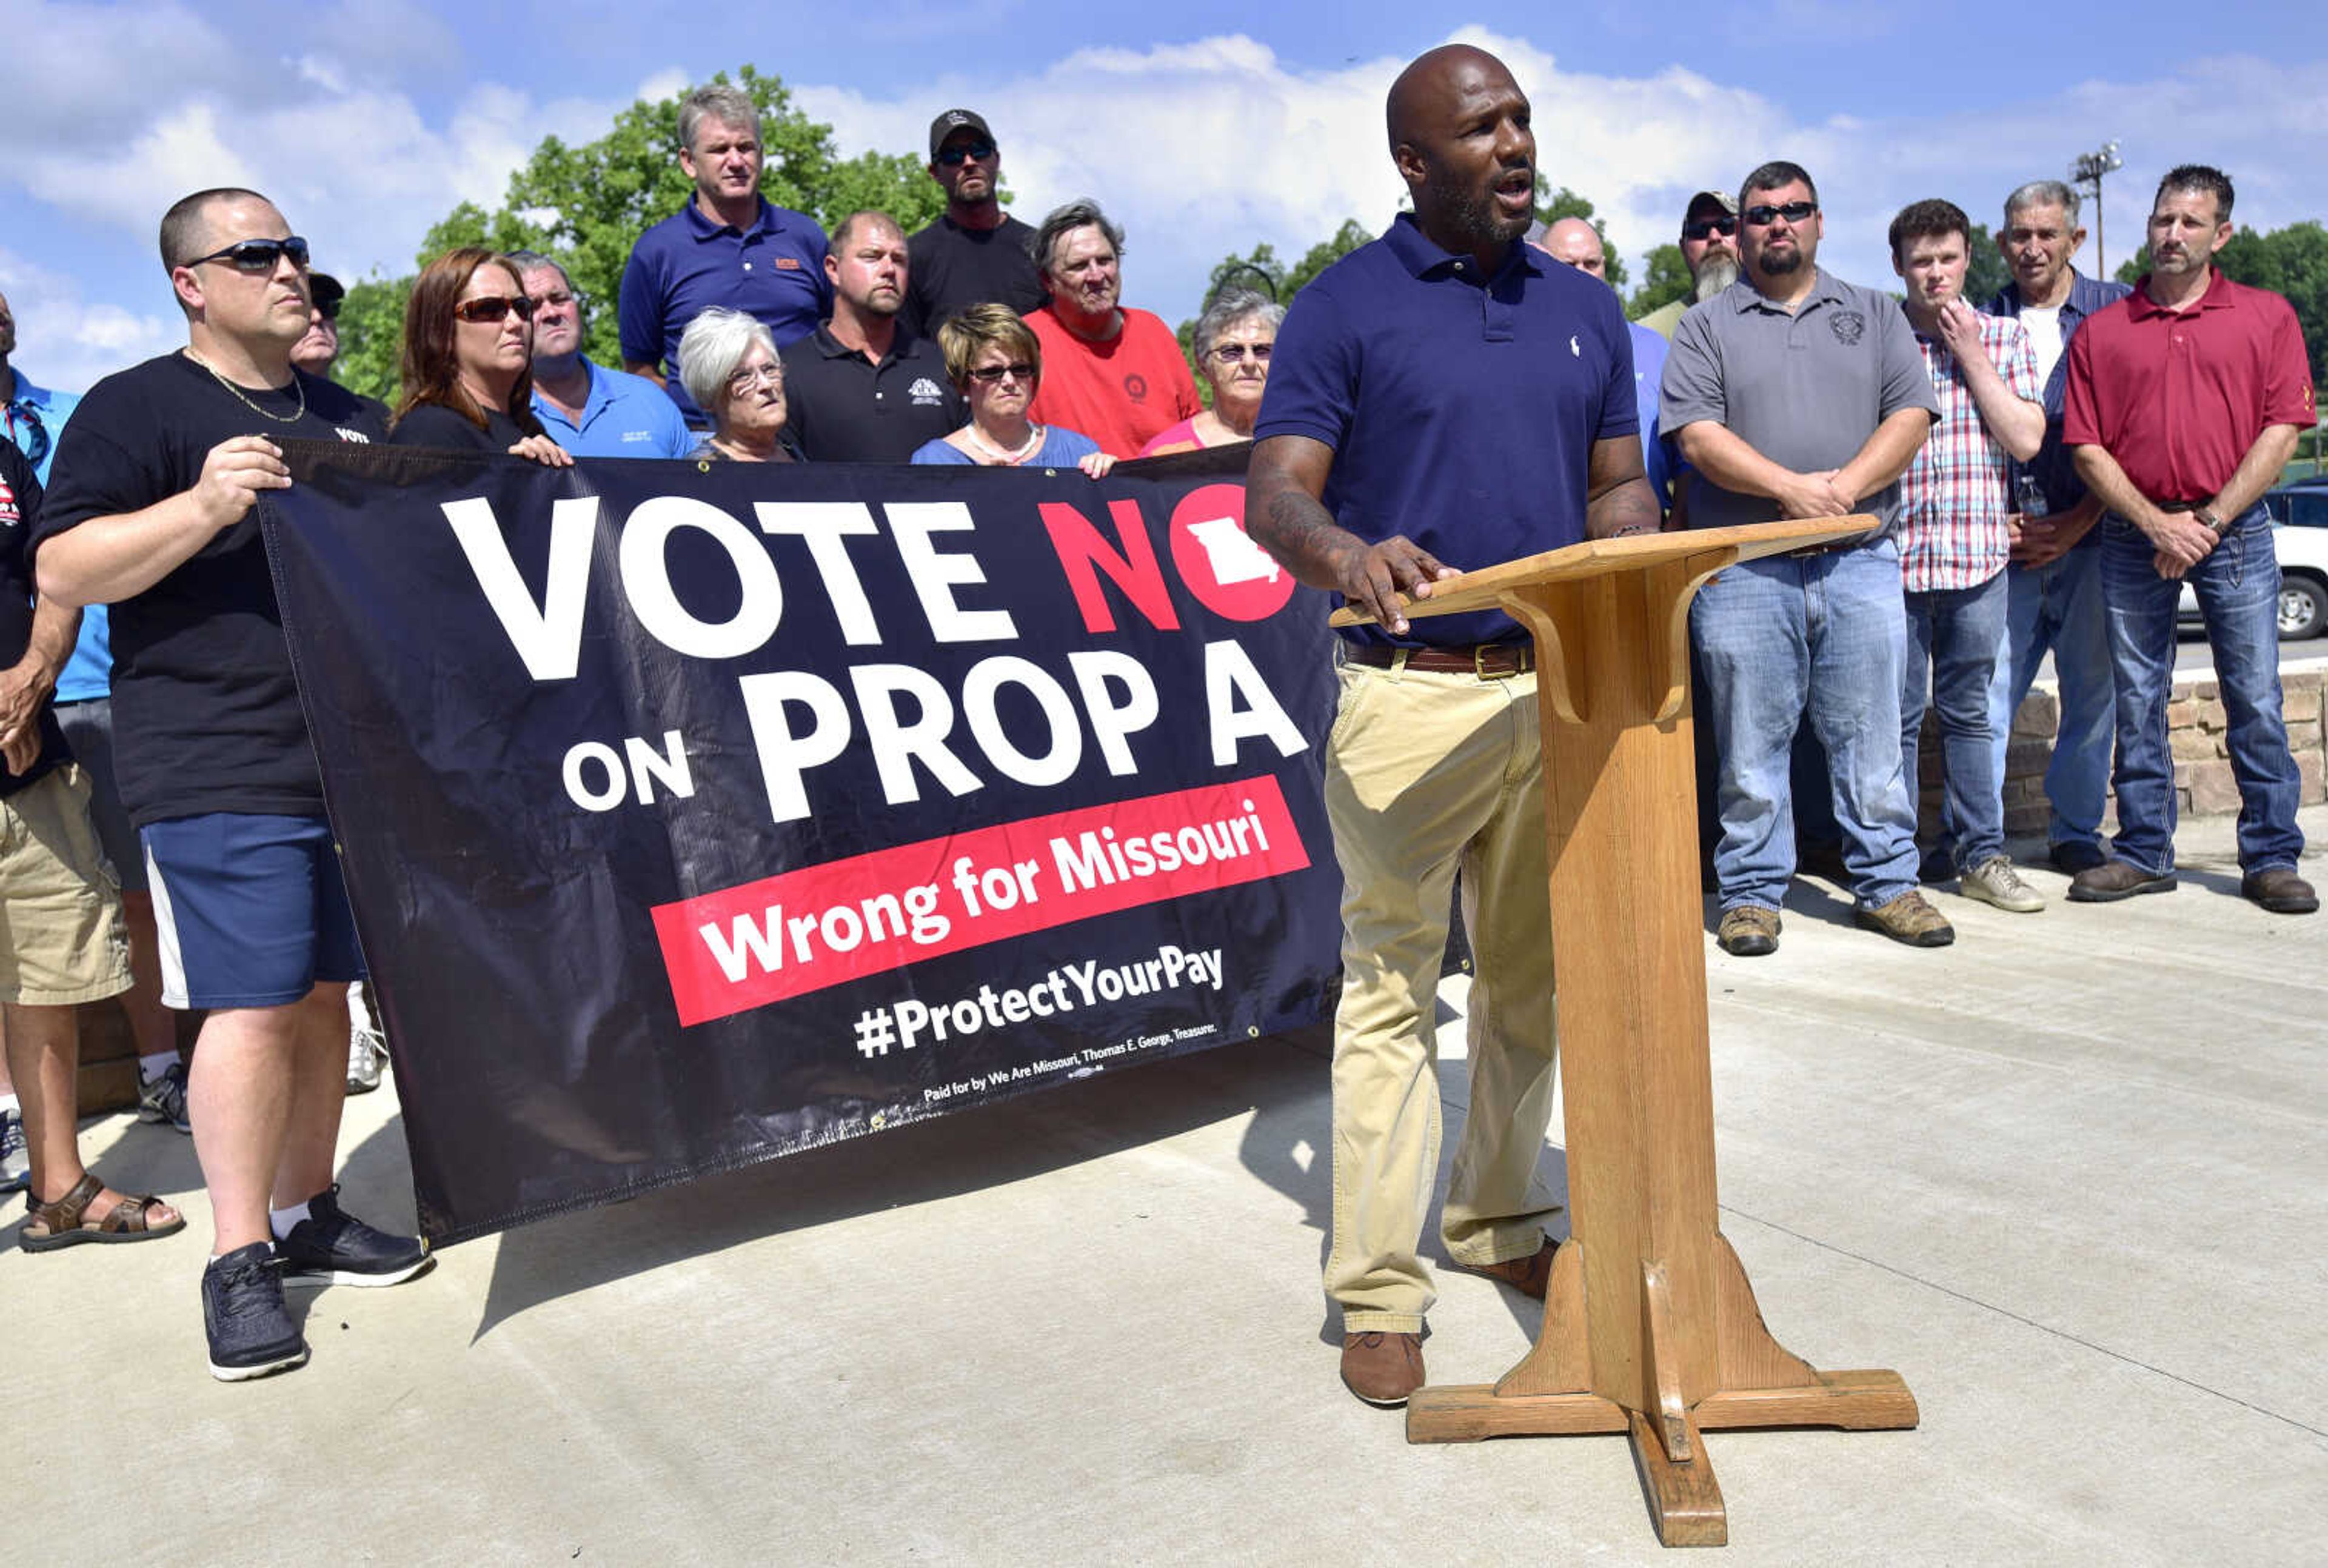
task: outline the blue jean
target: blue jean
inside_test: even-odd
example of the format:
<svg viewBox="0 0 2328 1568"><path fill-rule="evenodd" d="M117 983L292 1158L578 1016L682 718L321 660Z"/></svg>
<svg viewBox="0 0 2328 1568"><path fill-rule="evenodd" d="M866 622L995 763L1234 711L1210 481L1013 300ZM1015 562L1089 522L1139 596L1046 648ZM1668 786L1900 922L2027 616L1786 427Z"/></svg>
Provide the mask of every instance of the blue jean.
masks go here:
<svg viewBox="0 0 2328 1568"><path fill-rule="evenodd" d="M1992 736L1991 692L2004 636L2009 594L2002 570L1973 588L1908 591L1904 594L1906 652L1901 696L1902 777L1912 798L1919 786L1919 745L1928 691L1938 721L1948 819L1955 829L1954 862L1961 871L2004 852L2002 781Z"/></svg>
<svg viewBox="0 0 2328 1568"><path fill-rule="evenodd" d="M2281 582L2267 511L2258 505L2229 525L2210 555L2186 575L2201 608L2226 716L2229 757L2242 799L2237 831L2239 863L2247 873L2295 867L2305 842L2295 822L2301 783L2286 733L2278 663L2276 611ZM2115 854L2149 875L2172 870L2177 809L2165 713L2173 679L2179 582L2158 576L2147 536L2111 513L2102 519L2101 572L2107 602L2116 693L2117 831Z"/></svg>
<svg viewBox="0 0 2328 1568"><path fill-rule="evenodd" d="M2078 548L2043 567L2008 567L2007 657L2000 660L1991 691L1990 715L1998 779L2004 779L2012 722L2049 650L2054 658L2059 697L2059 727L2043 784L2050 808L2048 844L2081 842L2098 849L2112 758L2114 720L2110 642L2100 571L2101 552L2098 545Z"/></svg>
<svg viewBox="0 0 2328 1568"><path fill-rule="evenodd" d="M1914 810L1901 770L1899 707L1906 629L1897 546L1890 540L1810 557L1774 556L1726 568L1699 591L1691 607L1691 626L1705 681L1697 718L1713 729L1719 760L1721 839L1713 859L1721 907L1780 907L1796 861L1788 762L1795 731L1806 718L1827 755L1829 788L1854 897L1862 907L1875 908L1915 886Z"/></svg>

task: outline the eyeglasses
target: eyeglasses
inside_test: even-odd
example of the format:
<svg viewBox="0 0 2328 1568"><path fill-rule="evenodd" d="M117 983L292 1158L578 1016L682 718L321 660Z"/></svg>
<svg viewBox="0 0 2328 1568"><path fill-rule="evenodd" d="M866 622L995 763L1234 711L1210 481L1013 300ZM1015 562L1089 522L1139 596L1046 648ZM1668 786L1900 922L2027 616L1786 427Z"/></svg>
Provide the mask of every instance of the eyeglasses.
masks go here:
<svg viewBox="0 0 2328 1568"><path fill-rule="evenodd" d="M327 305L319 304L314 306L315 311L323 321L335 324L340 312L342 301L334 301Z"/></svg>
<svg viewBox="0 0 2328 1568"><path fill-rule="evenodd" d="M1270 343L1247 344L1244 343L1221 343L1211 350L1213 357L1225 363L1238 363L1249 357L1258 363L1266 363L1270 361L1273 345Z"/></svg>
<svg viewBox="0 0 2328 1568"><path fill-rule="evenodd" d="M942 148L936 155L936 161L940 165L950 168L958 166L966 160L978 161L993 156L998 149L992 142L952 146Z"/></svg>
<svg viewBox="0 0 2328 1568"><path fill-rule="evenodd" d="M1685 239L1702 242L1711 235L1734 236L1739 227L1739 219L1733 215L1724 214L1716 217L1688 221L1683 226L1682 233Z"/></svg>
<svg viewBox="0 0 2328 1568"><path fill-rule="evenodd" d="M1747 224L1757 227L1767 227L1780 217L1791 223L1798 223L1818 211L1817 203L1807 201L1797 201L1779 206L1759 204L1745 208L1741 216Z"/></svg>
<svg viewBox="0 0 2328 1568"><path fill-rule="evenodd" d="M486 296L463 300L454 305L454 315L464 322L481 324L501 324L513 312L521 321L530 321L535 310L534 301L525 296Z"/></svg>
<svg viewBox="0 0 2328 1568"><path fill-rule="evenodd" d="M262 275L273 273L282 257L288 255L295 268L304 271L309 267L310 249L307 240L296 236L280 239L254 239L243 240L180 264L189 268L211 262L226 261L241 272Z"/></svg>
<svg viewBox="0 0 2328 1568"><path fill-rule="evenodd" d="M782 366L777 363L765 363L758 366L739 370L731 374L727 383L731 393L739 395L749 392L763 382L781 387L783 379Z"/></svg>
<svg viewBox="0 0 2328 1568"><path fill-rule="evenodd" d="M971 379L988 384L994 384L1001 380L1006 374L1022 382L1030 381L1037 378L1038 366L1031 362L1011 362L1007 364L980 366L972 369L968 372Z"/></svg>

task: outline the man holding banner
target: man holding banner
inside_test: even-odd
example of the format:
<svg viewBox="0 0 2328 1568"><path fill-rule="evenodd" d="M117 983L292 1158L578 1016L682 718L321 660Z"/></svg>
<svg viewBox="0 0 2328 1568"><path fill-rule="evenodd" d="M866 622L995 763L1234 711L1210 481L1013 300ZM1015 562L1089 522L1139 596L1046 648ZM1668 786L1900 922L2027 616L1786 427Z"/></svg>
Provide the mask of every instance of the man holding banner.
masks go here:
<svg viewBox="0 0 2328 1568"><path fill-rule="evenodd" d="M1441 1235L1454 1263L1543 1299L1553 1251L1534 1178L1553 1103L1555 1056L1545 831L1531 642L1523 629L1496 611L1408 622L1396 596L1428 596L1454 558L1480 567L1608 535L1656 530L1659 510L1643 474L1628 329L1611 290L1519 242L1534 217L1535 152L1527 100L1499 60L1466 45L1425 53L1399 76L1387 99L1390 149L1414 210L1301 291L1281 332L1248 478L1248 530L1304 583L1332 588L1379 623L1343 634L1340 706L1327 755L1326 800L1345 883L1342 992L1333 1066L1334 1222L1325 1288L1344 1311L1343 1381L1362 1401L1395 1407L1424 1381L1420 1341L1434 1290L1417 1247L1437 1169L1441 1112L1432 1075L1434 1002L1453 878L1460 866L1477 970L1469 1004L1470 1105L1444 1209Z"/></svg>
<svg viewBox="0 0 2328 1568"><path fill-rule="evenodd" d="M388 1284L410 1277L429 1261L418 1240L384 1235L340 1211L333 1178L347 1061L345 986L363 972L253 504L291 483L276 440L295 437L365 442L385 437L375 412L345 389L293 369L288 356L310 324L306 245L262 195L230 188L202 192L175 204L161 223L161 254L188 326L188 346L107 379L89 393L60 446L50 502L33 537L40 593L62 606L112 605L118 785L143 839L164 958L164 1002L208 1009L190 1072L189 1107L217 1233L202 1288L211 1373L227 1382L302 1365L308 1350L282 1301L284 1282Z"/></svg>

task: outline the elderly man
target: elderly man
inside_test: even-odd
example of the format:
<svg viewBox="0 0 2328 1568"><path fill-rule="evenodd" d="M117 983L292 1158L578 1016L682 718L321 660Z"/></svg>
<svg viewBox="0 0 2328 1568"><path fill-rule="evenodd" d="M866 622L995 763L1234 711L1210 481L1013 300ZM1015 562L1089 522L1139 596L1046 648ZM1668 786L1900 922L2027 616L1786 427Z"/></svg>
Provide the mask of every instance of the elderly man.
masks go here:
<svg viewBox="0 0 2328 1568"><path fill-rule="evenodd" d="M2023 881L2004 851L2001 774L1995 763L1988 701L2005 632L2007 590L2004 574L2011 542L2007 464L2034 455L2043 437L2044 419L2036 361L2019 323L1975 311L1961 292L1970 260L1970 221L1953 202L1929 199L1910 204L1895 216L1888 232L1893 264L1906 288L1904 309L1941 409L1933 431L1901 476L1901 564L1908 634L1901 705L1901 767L1912 794L1918 785L1920 731L1928 703L1938 715L1948 814L1955 826L1952 862L1964 896L2016 914L2041 911L2044 900Z"/></svg>
<svg viewBox="0 0 2328 1568"><path fill-rule="evenodd" d="M201 1286L212 1376L239 1381L302 1365L308 1349L283 1304L283 1282L389 1284L412 1276L429 1261L418 1239L383 1235L341 1210L333 1178L347 1060L345 985L364 972L253 507L259 495L291 483L277 438L369 441L385 434L352 393L292 368L288 353L310 327L305 246L266 198L245 189L201 191L173 206L161 223L161 255L187 324L188 346L106 379L84 399L60 449L53 486L34 538L40 593L63 606L111 605L119 781L154 878L164 950L175 955L163 1000L174 1007L206 1009L187 1095L213 1219L215 1244Z"/></svg>
<svg viewBox="0 0 2328 1568"><path fill-rule="evenodd" d="M1671 482L1659 426L1659 382L1667 352L1667 339L1637 323L1629 327L1632 345L1635 395L1646 475L1663 512L1672 505ZM1569 217L1531 230L1528 239L1556 259L1606 283L1605 250L1599 231L1585 220Z"/></svg>
<svg viewBox="0 0 2328 1568"><path fill-rule="evenodd" d="M1535 171L1528 101L1500 61L1474 47L1451 44L1423 54L1397 78L1386 103L1391 155L1413 202L1385 235L1338 261L1298 295L1279 335L1249 471L1248 530L1304 583L1335 590L1377 622L1342 634L1340 716L1328 744L1325 797L1345 886L1344 987L1337 1019L1333 1070L1333 1235L1324 1282L1343 1314L1342 1381L1367 1404L1398 1406L1424 1381L1421 1339L1434 1286L1417 1248L1437 1169L1441 1103L1433 1075L1433 1007L1458 869L1477 968L1469 1010L1471 1100L1442 1213L1441 1236L1454 1263L1543 1300L1554 1249L1541 1226L1553 1206L1534 1180L1551 1108L1556 1057L1537 706L1530 639L1499 611L1408 621L1395 595L1424 597L1460 563L1479 567L1596 538L1655 530L1658 511L1642 474L1627 332L1614 294L1519 242L1530 221Z"/></svg>
<svg viewBox="0 0 2328 1568"><path fill-rule="evenodd" d="M1030 246L1051 295L1049 304L1026 316L1042 350L1041 383L1029 415L1036 422L1081 431L1118 459L1134 456L1157 435L1201 409L1189 369L1174 332L1152 313L1120 306L1122 233L1093 202L1077 201L1048 214Z"/></svg>
<svg viewBox="0 0 2328 1568"><path fill-rule="evenodd" d="M1000 201L1000 152L985 119L973 111L953 108L937 116L929 128L929 175L946 193L946 209L937 219L911 237L903 324L916 338L934 339L938 326L970 305L1000 302L1023 316L1042 305L1047 294L1032 249L1036 230L1004 211Z"/></svg>
<svg viewBox="0 0 2328 1568"><path fill-rule="evenodd" d="M2069 897L2087 903L2173 890L2177 803L2166 726L2180 587L2190 584L2203 616L2228 723L2229 759L2243 803L2237 831L2242 895L2274 914L2313 914L2319 906L2314 888L2295 869L2305 841L2295 817L2302 786L2285 727L2276 631L2281 580L2269 513L2259 502L2317 413L2301 326L2283 296L2231 282L2211 261L2232 234L2232 182L2213 167L2184 164L2168 172L2156 190L2147 230L2153 268L2129 296L2090 316L2070 346L2063 437L2079 474L2104 504L2100 568L2109 622L2115 688L2118 829L2110 859L2073 878Z"/></svg>
<svg viewBox="0 0 2328 1568"><path fill-rule="evenodd" d="M960 429L969 418L966 404L953 384L937 345L903 328L899 321L910 278L908 243L896 220L879 211L859 211L843 220L834 232L825 267L834 292L833 315L809 337L797 341L782 352L789 428L808 461L906 464L919 446Z"/></svg>
<svg viewBox="0 0 2328 1568"><path fill-rule="evenodd" d="M563 267L549 258L529 250L510 254L526 296L534 304L531 408L557 445L576 456L684 459L698 441L666 393L647 378L599 366L582 351L587 333L583 304Z"/></svg>
<svg viewBox="0 0 2328 1568"><path fill-rule="evenodd" d="M1915 812L1900 765L1900 696L1905 658L1897 480L1928 435L1938 406L1905 317L1887 296L1835 278L1816 264L1823 221L1811 176L1789 162L1759 166L1740 189L1742 279L1685 315L1676 330L1662 387L1662 417L1692 468L1690 523L1715 527L1873 512L1883 525L1874 535L1736 564L1704 586L1692 605L1691 625L1704 681L1698 716L1716 737L1722 837L1714 855L1722 948L1737 956L1774 952L1796 857L1788 761L1794 736L1806 718L1826 750L1845 872L1860 923L1911 946L1940 946L1953 941L1953 928L1916 890Z"/></svg>
<svg viewBox="0 0 2328 1568"><path fill-rule="evenodd" d="M746 92L718 83L697 89L683 100L679 116L680 163L696 191L681 211L648 228L634 247L621 279L618 313L624 369L662 383L691 427L709 428L709 419L674 374L679 340L697 314L713 305L744 311L766 325L779 347L809 333L831 311L831 287L824 269L827 239L814 219L769 202L759 192L763 156L757 108Z"/></svg>
<svg viewBox="0 0 2328 1568"><path fill-rule="evenodd" d="M2013 719L2049 652L2059 687L2059 724L2043 785L2049 806L2049 857L2057 869L2074 876L2103 863L2100 832L2113 756L2114 720L2108 630L2098 568L2100 502L2079 477L2061 438L2068 371L2066 349L2089 317L2131 292L2127 285L2086 277L2071 265L2084 239L2079 192L2060 181L2026 183L2009 195L1996 240L2014 277L1989 305L1991 314L2018 319L2029 337L2043 387L2045 439L2035 457L2014 467L2018 530L2007 571L2007 636L1989 699L1997 777L2004 776Z"/></svg>
<svg viewBox="0 0 2328 1568"><path fill-rule="evenodd" d="M1736 281L1739 273L1738 207L1735 198L1724 192L1699 191L1687 203L1678 244L1694 286L1690 296L1670 302L1643 316L1638 324L1669 339L1684 315L1692 305L1714 297Z"/></svg>

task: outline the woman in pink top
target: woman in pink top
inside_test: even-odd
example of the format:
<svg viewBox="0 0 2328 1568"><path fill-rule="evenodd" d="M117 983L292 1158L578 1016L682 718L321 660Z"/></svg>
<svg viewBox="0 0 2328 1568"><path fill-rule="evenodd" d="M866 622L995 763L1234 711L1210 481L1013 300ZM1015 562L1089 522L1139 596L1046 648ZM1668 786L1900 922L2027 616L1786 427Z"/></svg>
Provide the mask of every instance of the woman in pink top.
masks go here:
<svg viewBox="0 0 2328 1568"><path fill-rule="evenodd" d="M1249 441L1262 403L1271 353L1284 308L1253 290L1234 287L1218 294L1199 318L1195 332L1197 370L1211 389L1211 408L1159 432L1140 450L1142 457Z"/></svg>

